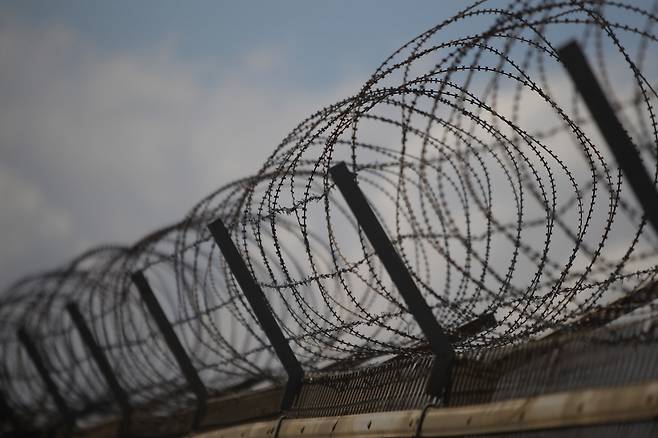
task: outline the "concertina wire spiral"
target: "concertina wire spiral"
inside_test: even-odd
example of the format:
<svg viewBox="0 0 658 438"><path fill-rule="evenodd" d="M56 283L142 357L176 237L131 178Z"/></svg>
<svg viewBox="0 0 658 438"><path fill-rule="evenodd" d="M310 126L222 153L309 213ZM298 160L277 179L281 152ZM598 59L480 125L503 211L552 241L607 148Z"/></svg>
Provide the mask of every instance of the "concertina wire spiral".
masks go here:
<svg viewBox="0 0 658 438"><path fill-rule="evenodd" d="M557 57L556 49L572 38L583 48L626 130L634 141L655 185L658 142L654 110L657 61L654 57L658 3L607 1L513 1L504 4L479 1L410 41L387 58L355 95L310 115L279 143L256 174L230 183L200 201L182 221L147 236L131 246L105 246L88 251L61 268L19 280L2 295L0 307L0 387L11 406L45 424L58 413L15 334L23 326L35 340L57 385L66 389L67 403L79 412L106 412L112 400L64 308L74 300L135 406L165 411L193 404L179 370L129 278L134 271L144 271L207 389L216 395L244 381L279 382L286 376L205 226L218 217L224 221L304 369L319 370L331 363L339 369L348 359L397 354L415 355L424 338L329 176L328 169L340 160L346 161L440 324L449 332L485 312L494 312L497 326L455 344L456 351L476 351L521 342L565 326L579 316L656 279L658 240Z"/></svg>

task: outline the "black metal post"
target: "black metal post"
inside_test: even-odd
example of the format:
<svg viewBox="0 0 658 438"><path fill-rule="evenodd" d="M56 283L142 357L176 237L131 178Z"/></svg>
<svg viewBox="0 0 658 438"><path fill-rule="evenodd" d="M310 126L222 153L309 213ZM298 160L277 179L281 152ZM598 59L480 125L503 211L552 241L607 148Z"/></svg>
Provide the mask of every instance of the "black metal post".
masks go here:
<svg viewBox="0 0 658 438"><path fill-rule="evenodd" d="M304 375L303 369L290 347L269 306L263 291L254 279L232 240L228 231L221 219L217 219L208 226L229 267L251 307L260 325L274 349L275 353L282 364L288 376L288 380L281 404L282 411L289 409L300 389Z"/></svg>
<svg viewBox="0 0 658 438"><path fill-rule="evenodd" d="M142 271L133 274L132 279L146 305L148 310L162 334L167 345L172 353L197 400L197 409L193 421L193 428L197 429L206 413L208 395L205 387L185 350L173 329Z"/></svg>
<svg viewBox="0 0 658 438"><path fill-rule="evenodd" d="M119 436L125 436L129 434L129 428L131 412L131 408L128 395L121 386L106 356L94 338L91 331L85 322L84 318L75 302L71 302L67 304L66 308L84 343L101 373L120 408L122 413L122 419L119 432Z"/></svg>
<svg viewBox="0 0 658 438"><path fill-rule="evenodd" d="M60 392L44 362L35 344L24 328L20 328L17 333L18 339L25 349L32 362L43 381L47 389L54 401L56 406L62 417L67 435L70 435L75 424L75 416Z"/></svg>
<svg viewBox="0 0 658 438"><path fill-rule="evenodd" d="M0 424L4 423L6 424L8 423L12 425L13 431L17 436L19 432L24 432L21 424L18 417L14 411L9 404L3 391L0 391Z"/></svg>
<svg viewBox="0 0 658 438"><path fill-rule="evenodd" d="M494 313L490 312L487 312L479 315L474 319L458 327L454 332L450 334L450 339L455 342L472 337L486 330L496 327L497 323Z"/></svg>
<svg viewBox="0 0 658 438"><path fill-rule="evenodd" d="M585 56L577 42L573 41L560 48L558 52L559 58L566 68L571 78L586 104L592 116L642 207L654 231L658 233L658 193L648 172L642 163L638 150L616 116Z"/></svg>
<svg viewBox="0 0 658 438"><path fill-rule="evenodd" d="M441 395L449 384L452 367L455 356L450 337L437 321L431 309L425 300L396 250L376 217L365 196L358 186L355 175L348 170L347 166L343 161L329 169L332 178L367 237L405 302L409 311L416 320L429 343L431 351L436 355L428 386L428 392L433 395Z"/></svg>

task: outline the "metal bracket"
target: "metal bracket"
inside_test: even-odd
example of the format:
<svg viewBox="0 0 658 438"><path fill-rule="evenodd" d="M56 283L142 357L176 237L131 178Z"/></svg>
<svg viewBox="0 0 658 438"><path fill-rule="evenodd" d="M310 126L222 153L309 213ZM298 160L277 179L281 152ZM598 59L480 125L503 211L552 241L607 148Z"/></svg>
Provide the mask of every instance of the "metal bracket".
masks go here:
<svg viewBox="0 0 658 438"><path fill-rule="evenodd" d="M66 401L62 396L43 360L35 344L24 328L20 328L17 333L18 339L23 346L44 383L64 421L65 436L71 436L75 424L75 415L69 407Z"/></svg>
<svg viewBox="0 0 658 438"><path fill-rule="evenodd" d="M454 332L449 335L452 342L457 342L474 336L486 330L489 330L496 327L497 321L493 312L486 312L479 315L474 319L458 327Z"/></svg>
<svg viewBox="0 0 658 438"><path fill-rule="evenodd" d="M66 307L70 317L77 329L83 342L88 350L101 373L120 408L122 413L122 418L119 430L119 436L124 436L129 435L131 410L128 396L119 383L107 358L94 338L92 333L85 321L83 316L75 302L69 302Z"/></svg>
<svg viewBox="0 0 658 438"><path fill-rule="evenodd" d="M304 373L301 365L295 356L273 315L262 289L254 279L231 238L229 232L220 218L208 225L209 230L223 255L229 267L251 307L260 325L271 344L275 353L282 364L288 376L286 387L281 403L281 409L285 411L290 408L301 387Z"/></svg>
<svg viewBox="0 0 658 438"><path fill-rule="evenodd" d="M348 170L347 166L343 161L329 169L332 178L364 232L405 302L409 311L415 319L429 343L431 351L435 354L435 359L428 385L428 393L438 396L448 387L455 355L450 338L438 322L399 255L376 217L365 196L358 185L354 174Z"/></svg>
<svg viewBox="0 0 658 438"><path fill-rule="evenodd" d="M649 174L643 164L637 149L615 114L585 56L577 42L573 41L558 49L558 55L583 99L599 129L618 163L643 209L648 220L656 233L658 233L658 192Z"/></svg>
<svg viewBox="0 0 658 438"><path fill-rule="evenodd" d="M192 427L197 430L206 413L207 407L207 391L184 348L167 318L143 272L139 272L133 273L131 277L141 296L169 348L180 368L191 390L195 395L197 399L197 408L193 420Z"/></svg>
<svg viewBox="0 0 658 438"><path fill-rule="evenodd" d="M415 431L414 438L420 438L422 435L422 430L424 421L429 409L438 407L438 405L434 403L427 403L423 408L419 416Z"/></svg>

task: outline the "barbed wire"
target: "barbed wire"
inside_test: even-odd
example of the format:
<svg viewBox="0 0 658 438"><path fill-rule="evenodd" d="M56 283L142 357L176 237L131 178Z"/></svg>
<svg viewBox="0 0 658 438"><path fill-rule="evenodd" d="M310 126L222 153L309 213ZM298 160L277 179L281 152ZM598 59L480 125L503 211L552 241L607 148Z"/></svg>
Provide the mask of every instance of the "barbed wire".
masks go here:
<svg viewBox="0 0 658 438"><path fill-rule="evenodd" d="M144 271L202 381L213 395L247 382L280 382L286 378L263 331L205 225L220 217L225 222L251 273L264 291L276 319L305 370L350 369L355 361L389 354L416 356L425 339L379 260L330 178L329 169L340 160L348 163L377 216L442 327L450 333L487 311L495 314L496 326L456 342L457 352L472 352L525 341L569 326L580 317L657 279L658 239L559 60L557 48L575 39L586 55L656 185L658 140L655 116L655 32L658 2L651 6L604 0L531 1L513 0L504 4L479 1L408 42L386 59L355 95L315 112L290 132L274 150L255 175L226 185L199 202L182 221L158 231L127 247L106 246L87 252L60 269L22 279L2 294L0 309L0 387L12 408L42 424L50 424L59 413L15 334L24 327L47 360L47 368L75 412L113 412L117 409L64 307L75 301L135 407L165 412L194 404L180 371L131 280L131 273Z"/></svg>

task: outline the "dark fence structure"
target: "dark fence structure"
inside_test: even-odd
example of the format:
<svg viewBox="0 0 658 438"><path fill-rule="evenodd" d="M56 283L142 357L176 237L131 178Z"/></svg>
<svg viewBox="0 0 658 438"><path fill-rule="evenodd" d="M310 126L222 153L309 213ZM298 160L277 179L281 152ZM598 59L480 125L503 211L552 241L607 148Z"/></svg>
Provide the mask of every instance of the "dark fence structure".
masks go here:
<svg viewBox="0 0 658 438"><path fill-rule="evenodd" d="M72 434L116 418L120 436L176 436L227 422L285 415L294 418L478 403L580 387L620 385L658 378L656 311L658 264L658 133L653 105L656 101L658 3L599 0L514 0L505 2L478 1L403 45L381 64L357 93L306 118L282 140L255 174L222 187L199 202L184 219L131 245L94 248L58 269L19 280L0 296L0 432ZM248 409L238 418L225 398L262 394L261 409ZM577 352L586 352L589 359L578 364Z"/></svg>

